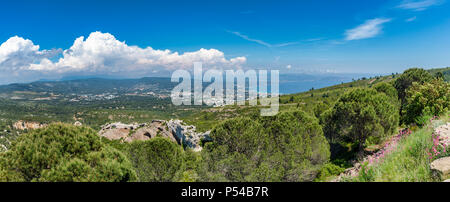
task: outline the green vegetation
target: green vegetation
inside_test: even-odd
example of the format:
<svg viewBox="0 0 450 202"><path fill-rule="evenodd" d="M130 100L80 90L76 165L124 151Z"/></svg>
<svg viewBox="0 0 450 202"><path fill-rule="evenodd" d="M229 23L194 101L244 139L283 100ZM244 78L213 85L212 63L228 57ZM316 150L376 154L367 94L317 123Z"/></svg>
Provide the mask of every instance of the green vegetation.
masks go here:
<svg viewBox="0 0 450 202"><path fill-rule="evenodd" d="M418 68L412 68L407 70L406 70L400 77L395 80L393 84L394 86L397 90L399 99L401 103L400 110L401 119L401 123L408 123L408 117L403 113L405 108L407 104L407 90L414 84L412 83L417 83L421 85L432 80L432 75L428 72L422 69Z"/></svg>
<svg viewBox="0 0 450 202"><path fill-rule="evenodd" d="M60 122L71 123L77 121L94 129L98 130L102 124L113 122L146 122L156 119L165 119L185 117L203 107L201 106L174 106L169 98L170 90L176 85L167 78L143 78L141 79L125 79L121 80L99 79L91 79L51 82L35 82L27 84L13 84L0 86L0 120L14 123L16 121L20 120L44 123Z"/></svg>
<svg viewBox="0 0 450 202"><path fill-rule="evenodd" d="M406 92L409 87L415 82L422 84L431 80L432 79L432 75L428 72L422 69L418 68L413 68L406 70L400 77L395 80L394 85L394 86L397 90L399 99L403 102L401 103L404 104L407 95Z"/></svg>
<svg viewBox="0 0 450 202"><path fill-rule="evenodd" d="M98 135L91 129L84 127L77 127L64 124L53 124L43 129L38 129L26 134L21 135L12 145L8 151L0 154L0 181L109 181L124 182L136 180L136 175L129 161L123 153L103 143Z"/></svg>
<svg viewBox="0 0 450 202"><path fill-rule="evenodd" d="M330 180L333 177L345 171L345 169L332 163L328 163L324 165L319 171L316 178L315 177L314 181L321 182Z"/></svg>
<svg viewBox="0 0 450 202"><path fill-rule="evenodd" d="M52 92L47 92L45 86L53 83L38 83L27 87L31 91L20 91L26 84L16 84L1 92L0 104L0 181L189 181L327 181L332 179L364 154L378 151L397 129L424 127L431 116L445 115L449 108L449 88L448 79L450 68L428 70L414 68L399 74L358 79L352 82L280 97L280 112L274 117L259 117L261 106L228 106L211 108L202 106L173 106L168 98L148 96L146 90L154 89L159 85L135 83L122 89L118 83L115 90L111 89L107 92L114 96L118 92L128 94L110 99L69 101L80 96L64 93L64 88L57 88ZM382 162L365 166L358 177L348 181L432 181L426 151L432 144L430 129L426 127L401 140L394 151L386 156ZM110 122L147 122L153 119L164 119L179 118L203 131L211 130L212 141L204 143L202 152L194 152L169 140L158 137L145 141L137 141L130 143L101 139L93 129L98 130L100 125ZM76 127L66 124L50 124L47 128L28 131L19 131L12 126L17 119L48 123L59 121L70 123L78 121L89 127ZM106 85L84 92L81 84L64 83L72 87L69 91L73 93L101 93ZM44 100L33 100L37 96L60 93L58 99ZM13 101L5 97L11 95L27 98ZM146 89L144 95L140 89Z"/></svg>
<svg viewBox="0 0 450 202"><path fill-rule="evenodd" d="M435 77L440 77L444 79L444 81L449 82L450 80L450 67L445 67L447 68L436 68L428 70L430 73L431 74Z"/></svg>
<svg viewBox="0 0 450 202"><path fill-rule="evenodd" d="M372 89L356 89L343 95L334 106L328 119L331 119L324 121L334 128L327 130L327 136L333 139L340 139L344 140L348 139L352 142L358 144L359 151L362 154L366 140L370 138L375 139L380 139L392 134L396 129L398 125L398 108L390 102L392 100L384 93L379 93Z"/></svg>
<svg viewBox="0 0 450 202"><path fill-rule="evenodd" d="M431 82L425 83L421 85L417 83L413 83L411 87L407 91L407 97L404 109L403 108L404 119L405 123L409 124L411 123L415 123L421 126L425 124L426 118L425 120L421 117L428 117L439 116L448 110L450 103L450 98L448 97L450 94L450 85L442 80L443 79L437 78L439 79L433 79Z"/></svg>
<svg viewBox="0 0 450 202"><path fill-rule="evenodd" d="M205 179L213 181L310 181L314 179L317 172L323 164L327 162L329 158L329 147L321 128L316 118L312 117L301 111L291 111L289 112L284 112L272 117L266 117L256 120L248 118L237 118L228 120L214 128L211 134L213 141L206 144L205 152L203 154L203 158L205 165L205 171L204 175Z"/></svg>
<svg viewBox="0 0 450 202"><path fill-rule="evenodd" d="M396 103L398 99L398 95L397 91L390 83L384 82L383 83L379 83L374 86L373 88L378 92L386 94L394 103Z"/></svg>
<svg viewBox="0 0 450 202"><path fill-rule="evenodd" d="M382 182L432 182L438 180L433 175L430 169L430 162L438 157L432 158L429 153L433 145L433 141L432 136L433 128L430 124L428 127L424 127L404 138L399 140L398 144L391 153L387 154L381 161L370 166L366 164L363 168L358 177L346 180L365 182L371 181ZM442 119L447 122L450 114L446 114ZM441 157L449 154L442 152Z"/></svg>
<svg viewBox="0 0 450 202"><path fill-rule="evenodd" d="M183 151L181 147L175 143L167 139L157 137L147 141L136 141L129 144L129 151L128 155L136 171L139 181L144 182L150 182L157 181L162 182L177 181L182 170L183 166Z"/></svg>

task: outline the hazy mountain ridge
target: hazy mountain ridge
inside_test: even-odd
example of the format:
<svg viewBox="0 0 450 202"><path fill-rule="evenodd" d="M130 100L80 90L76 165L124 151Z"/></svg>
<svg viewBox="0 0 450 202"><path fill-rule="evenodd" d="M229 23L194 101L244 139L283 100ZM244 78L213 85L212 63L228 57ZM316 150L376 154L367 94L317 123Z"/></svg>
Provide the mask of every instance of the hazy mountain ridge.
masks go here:
<svg viewBox="0 0 450 202"><path fill-rule="evenodd" d="M94 78L82 79L59 81L39 81L28 83L17 83L0 86L0 92L5 93L11 93L15 91L49 92L56 93L82 93L86 94L93 93L103 93L108 92L125 93L138 90L152 90L160 92L166 92L175 86L175 84L170 82L170 78L150 77L146 77L138 79L114 79Z"/></svg>
<svg viewBox="0 0 450 202"><path fill-rule="evenodd" d="M10 98L24 93L30 95L30 92L41 94L40 96L50 94L60 94L64 95L77 94L77 95L84 94L128 94L132 93L137 94L143 94L151 92L161 95L169 95L171 90L179 83L171 82L170 78L160 77L142 77L144 78L130 79L106 78L68 78L55 81L43 80L27 83L16 83L4 85L0 85L0 96L6 98ZM353 81L352 80L370 75L375 76L371 74L286 74L280 75L280 93L285 94L296 93L306 91L312 88L320 88ZM207 86L206 82L203 87ZM39 96L31 97L38 98Z"/></svg>

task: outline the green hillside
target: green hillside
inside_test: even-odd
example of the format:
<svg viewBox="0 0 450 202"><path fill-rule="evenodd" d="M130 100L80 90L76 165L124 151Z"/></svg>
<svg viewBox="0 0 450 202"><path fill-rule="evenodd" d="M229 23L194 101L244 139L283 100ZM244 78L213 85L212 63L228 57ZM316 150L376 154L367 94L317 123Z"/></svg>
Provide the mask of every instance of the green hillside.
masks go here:
<svg viewBox="0 0 450 202"><path fill-rule="evenodd" d="M345 93L357 88L370 87L382 82L389 82L399 75L397 73L396 75L382 76L371 78L362 78L348 83L344 83L319 89L311 89L310 91L287 95L280 96L280 111L288 111L292 109L300 109L308 112L313 115L315 109L320 111L320 107L325 108L331 106L334 101ZM242 115L249 115L259 113L260 106L252 107L254 106L229 106L205 109L193 114L183 119L189 123L195 125L203 131L211 129L218 120L221 120Z"/></svg>
<svg viewBox="0 0 450 202"><path fill-rule="evenodd" d="M353 162L359 158L359 154L369 154L379 151L384 143L389 140L401 128L410 127L414 128L427 126L427 121L435 115L440 115L449 109L449 102L448 98L450 94L448 82L439 82L437 72L441 72L445 75L449 68L422 71L413 69L406 74L396 74L371 78L362 78L349 83L345 83L320 89L312 89L306 92L280 96L280 113L296 111L303 111L318 120L329 143L331 152L329 164L323 164L323 170L318 171L318 181L329 180L347 168L351 167ZM389 127L390 132L382 129L381 135L373 132L374 136L368 135L364 141L355 142L352 137L338 131L343 129L342 125L338 127L334 124L340 124L341 120L350 115L343 111L344 115L340 118L333 120L333 114L338 101L358 89L375 89L368 94L382 93L386 95L387 103L391 103L395 111L387 113L398 117L393 119L385 118L388 123L395 123ZM188 117L186 121L197 126L201 129L206 130L223 127L221 123L216 120L233 120L237 117L258 117L260 107L242 106L227 106L218 108L205 109ZM429 168L430 160L425 160L418 169L427 169L415 180L428 181L433 181ZM413 96L416 90L422 95L432 94L437 97L424 97L430 102L419 104L415 102L423 98L411 101L409 96ZM415 146L414 141L422 141L432 134L428 130L424 129L417 132L422 139L418 138L409 140L407 144ZM407 180L405 176L391 176L399 174L390 171L391 177L380 179L375 178L370 180L383 181L403 181ZM408 86L405 92L405 101L397 97L397 90L394 86L400 88L406 82ZM366 125L370 127L386 127L382 121L377 125ZM355 123L350 120L344 124L350 124L347 130L351 130ZM427 144L416 149L423 149L430 146ZM418 171L411 170L408 174L413 174ZM415 88L408 91L410 84ZM413 108L408 106L414 106L414 114L410 112ZM363 104L361 109L369 107ZM414 77L423 73L425 76ZM420 80L410 80L410 77ZM441 102L441 106L434 105ZM438 107L442 111L435 111ZM405 162L396 160L392 162ZM362 144L364 149L359 148ZM426 152L421 150L420 154ZM406 159L411 157L405 156ZM376 98L368 98L371 100Z"/></svg>
<svg viewBox="0 0 450 202"><path fill-rule="evenodd" d="M351 82L280 97L280 110L276 116L260 117L261 106L187 107L173 106L168 98L133 91L111 100L104 97L68 103L63 96L54 100L46 101L27 99L14 101L4 98L1 105L0 158L0 181L213 181L326 181L338 179L342 181L436 181L430 173L430 159L424 154L433 149L429 120L439 118L447 123L450 104L450 84L445 80L449 68L427 70L412 68L402 73L355 80ZM101 124L117 121L142 123L157 119L166 119L177 118L196 126L198 131L210 131L208 139L202 139L203 150L195 151L157 135L149 140L130 143L96 138L95 132ZM383 157L383 162L364 166L358 176L340 177L345 170L366 157L387 150L385 145L400 136L399 148ZM26 131L15 129L12 124L19 119L52 124L41 129ZM51 151L53 156L58 156L58 160L48 165L45 156L32 155L40 149ZM78 149L66 145L73 140L83 146L83 155L78 157ZM99 158L104 158L113 165L109 170L99 163ZM83 172L95 173L95 178L83 178ZM84 123L82 128L71 125L75 120ZM104 173L105 168L111 178L96 173ZM443 151L441 156L432 156L431 160L447 154ZM404 134L412 135L403 139ZM403 168L396 172L391 169ZM407 178L412 174L417 178ZM31 91L24 94L37 93Z"/></svg>
<svg viewBox="0 0 450 202"><path fill-rule="evenodd" d="M357 88L363 88L365 87L370 88L379 83L391 82L402 74L392 74L390 75L373 77L369 78L364 77L359 79L355 79L354 81L318 89L312 89L306 92L302 92L294 94L284 95L280 96L280 111L285 111L298 108L302 110L318 116L324 111L324 109L330 106L343 94ZM186 122L196 125L203 131L211 129L217 121L242 115L247 115L255 113L259 113L259 107L245 106L227 106L223 107L205 109L183 118ZM450 67L446 68L440 68L427 70L430 74L435 75L440 72L444 75L445 81L450 82Z"/></svg>
<svg viewBox="0 0 450 202"><path fill-rule="evenodd" d="M432 75L436 75L442 73L442 75L445 81L449 82L450 80L450 67L445 67L447 68L437 68L428 70Z"/></svg>

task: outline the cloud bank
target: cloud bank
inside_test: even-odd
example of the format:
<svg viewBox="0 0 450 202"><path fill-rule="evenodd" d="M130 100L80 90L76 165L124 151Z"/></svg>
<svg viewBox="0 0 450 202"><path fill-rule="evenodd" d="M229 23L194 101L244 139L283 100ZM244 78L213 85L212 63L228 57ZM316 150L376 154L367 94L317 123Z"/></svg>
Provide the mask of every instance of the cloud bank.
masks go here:
<svg viewBox="0 0 450 202"><path fill-rule="evenodd" d="M391 19L381 18L376 18L374 19L368 20L364 23L358 26L357 27L346 31L345 36L346 34L346 41L365 39L374 37L380 34L382 30L382 26L383 24L391 21Z"/></svg>
<svg viewBox="0 0 450 202"><path fill-rule="evenodd" d="M115 75L126 75L134 72L142 76L151 76L152 72L163 70L170 71L177 69L191 69L194 62L202 62L205 68L239 68L246 63L246 57L238 57L226 59L224 53L215 49L203 49L193 52L186 52L181 54L170 50L156 50L150 47L143 48L128 45L124 42L118 40L112 35L108 33L92 32L87 38L81 37L77 38L69 49L62 51L61 49L51 50L42 50L30 40L16 36L9 39L0 46L0 73L4 76L9 73L11 75L18 75L22 72L29 74L35 73L39 75L59 75L75 73L79 73L85 75L96 75L100 74ZM62 56L58 59L52 61L52 57L62 52Z"/></svg>
<svg viewBox="0 0 450 202"><path fill-rule="evenodd" d="M26 39L16 36L10 38L5 42L0 45L0 72L9 71L15 71L23 69L30 65L32 63L40 61L42 59L52 57L61 51L60 49L56 50L46 50L40 51L39 45L35 45L31 40Z"/></svg>

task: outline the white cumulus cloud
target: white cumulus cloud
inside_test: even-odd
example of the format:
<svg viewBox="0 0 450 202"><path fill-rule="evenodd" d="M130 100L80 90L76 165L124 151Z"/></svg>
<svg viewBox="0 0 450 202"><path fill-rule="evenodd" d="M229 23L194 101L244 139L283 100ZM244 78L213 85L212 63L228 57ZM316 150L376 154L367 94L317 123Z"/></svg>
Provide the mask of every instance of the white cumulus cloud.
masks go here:
<svg viewBox="0 0 450 202"><path fill-rule="evenodd" d="M246 57L225 58L224 53L216 49L201 49L197 51L180 53L169 50L157 50L150 47L141 48L141 47L129 45L122 41L117 40L114 36L108 33L92 32L87 38L83 37L77 38L69 49L62 51L61 49L49 50L40 50L39 45L35 45L31 40L16 36L9 39L0 46L0 76L5 77L8 75L20 75L21 72L26 72L28 76L34 72L37 75L50 75L53 77L64 74L69 75L73 73L79 73L85 75L96 75L100 74L117 75L126 75L133 72L141 76L150 76L155 72L162 70L167 71L178 69L188 69L192 68L194 62L202 62L205 68L239 68L246 63ZM62 56L53 61L52 59L56 54L62 52Z"/></svg>
<svg viewBox="0 0 450 202"><path fill-rule="evenodd" d="M156 68L162 68L168 70L172 70L182 68L186 69L191 68L194 62L202 62L204 66L209 68L232 67L240 66L246 62L246 57L238 57L227 60L221 51L214 49L203 49L193 52L186 52L182 54L168 50L156 50L150 47L143 48L128 45L124 42L118 40L112 35L108 33L93 32L87 38L81 37L77 38L72 46L63 52L63 57L54 63L45 58L38 64L30 64L30 70L67 72L70 71L84 71L102 73L109 72L144 71L148 72L152 71Z"/></svg>
<svg viewBox="0 0 450 202"><path fill-rule="evenodd" d="M10 38L5 42L0 45L0 71L4 72L5 71L13 71L23 69L28 67L32 63L37 62L43 58L47 58L51 57L61 51L59 50L38 50L40 49L39 45L36 45L30 40L21 37L15 36Z"/></svg>
<svg viewBox="0 0 450 202"><path fill-rule="evenodd" d="M369 20L368 20L364 23L352 29L346 31L345 36L346 34L346 40L357 40L375 37L376 36L381 33L383 27L382 26L383 24L391 21L391 19L383 18L377 18Z"/></svg>

